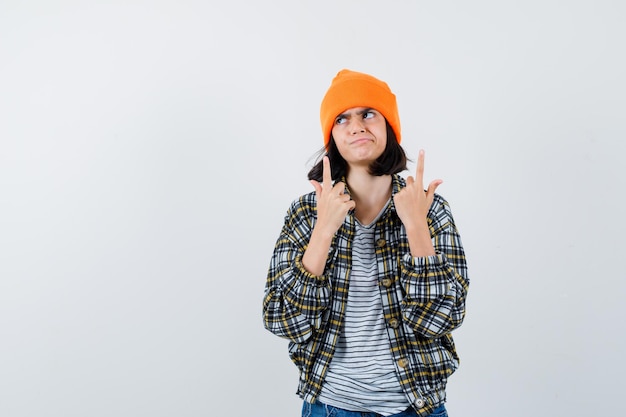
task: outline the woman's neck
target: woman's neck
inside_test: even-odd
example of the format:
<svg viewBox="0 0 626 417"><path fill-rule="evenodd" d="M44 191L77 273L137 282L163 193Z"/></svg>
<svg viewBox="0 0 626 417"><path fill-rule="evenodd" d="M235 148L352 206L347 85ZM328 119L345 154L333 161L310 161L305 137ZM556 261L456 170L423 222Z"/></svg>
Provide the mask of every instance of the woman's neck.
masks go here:
<svg viewBox="0 0 626 417"><path fill-rule="evenodd" d="M347 185L352 199L356 202L355 211L355 215L362 224L370 224L380 212L388 201L391 196L391 175L373 176L365 171L352 170L348 174L346 178Z"/></svg>

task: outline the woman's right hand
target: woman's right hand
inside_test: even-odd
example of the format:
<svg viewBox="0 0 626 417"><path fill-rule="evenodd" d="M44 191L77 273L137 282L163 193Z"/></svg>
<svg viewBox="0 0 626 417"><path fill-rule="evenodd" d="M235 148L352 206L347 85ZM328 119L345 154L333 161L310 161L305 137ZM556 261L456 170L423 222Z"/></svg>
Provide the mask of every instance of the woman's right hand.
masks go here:
<svg viewBox="0 0 626 417"><path fill-rule="evenodd" d="M304 268L313 274L319 276L323 274L327 257L332 240L335 234L342 224L348 212L355 207L355 203L345 191L345 183L339 182L333 186L329 159L326 155L323 159L323 180L322 184L314 180L310 180L315 189L317 200L317 220L312 232L308 245L303 256L302 261Z"/></svg>
<svg viewBox="0 0 626 417"><path fill-rule="evenodd" d="M310 181L315 189L317 200L317 222L315 226L316 231L327 237L332 237L342 224L348 212L355 207L355 203L345 191L345 184L342 182L338 182L333 186L332 182L330 162L328 156L323 156L323 180L322 184L314 180Z"/></svg>

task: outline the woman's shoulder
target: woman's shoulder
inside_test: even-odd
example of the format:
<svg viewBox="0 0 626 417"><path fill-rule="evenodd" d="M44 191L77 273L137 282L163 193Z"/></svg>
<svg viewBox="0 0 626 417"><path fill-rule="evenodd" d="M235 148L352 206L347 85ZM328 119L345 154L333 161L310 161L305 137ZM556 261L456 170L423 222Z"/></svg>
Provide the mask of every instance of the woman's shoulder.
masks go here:
<svg viewBox="0 0 626 417"><path fill-rule="evenodd" d="M315 191L314 191L301 195L293 200L290 205L288 210L290 215L298 214L304 214L315 211L316 207L316 195Z"/></svg>
<svg viewBox="0 0 626 417"><path fill-rule="evenodd" d="M448 202L441 194L435 192L434 195L433 201L433 205L435 205L443 207L449 207L449 203Z"/></svg>

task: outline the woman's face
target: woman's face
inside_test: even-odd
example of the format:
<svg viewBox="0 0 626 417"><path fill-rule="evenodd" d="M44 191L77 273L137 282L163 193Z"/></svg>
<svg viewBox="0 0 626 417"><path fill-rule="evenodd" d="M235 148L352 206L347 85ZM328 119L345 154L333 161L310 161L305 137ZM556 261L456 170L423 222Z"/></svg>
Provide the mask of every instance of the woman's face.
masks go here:
<svg viewBox="0 0 626 417"><path fill-rule="evenodd" d="M373 109L365 107L355 107L346 110L336 117L331 132L341 156L345 159L349 166L363 166L367 167L383 153L386 147L387 139L387 132L386 121L382 114Z"/></svg>

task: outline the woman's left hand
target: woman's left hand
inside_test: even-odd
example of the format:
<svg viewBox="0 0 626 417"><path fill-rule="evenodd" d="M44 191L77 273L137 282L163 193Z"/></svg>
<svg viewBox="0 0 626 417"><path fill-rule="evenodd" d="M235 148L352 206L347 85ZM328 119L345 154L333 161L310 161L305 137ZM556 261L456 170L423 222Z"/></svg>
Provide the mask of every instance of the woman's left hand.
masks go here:
<svg viewBox="0 0 626 417"><path fill-rule="evenodd" d="M424 161L424 150L420 150L419 153L415 178L411 176L407 177L406 182L406 187L394 195L394 202L396 211L402 222L407 229L421 228L427 225L427 215L434 198L435 190L443 181L440 179L433 180L425 191L423 185Z"/></svg>

